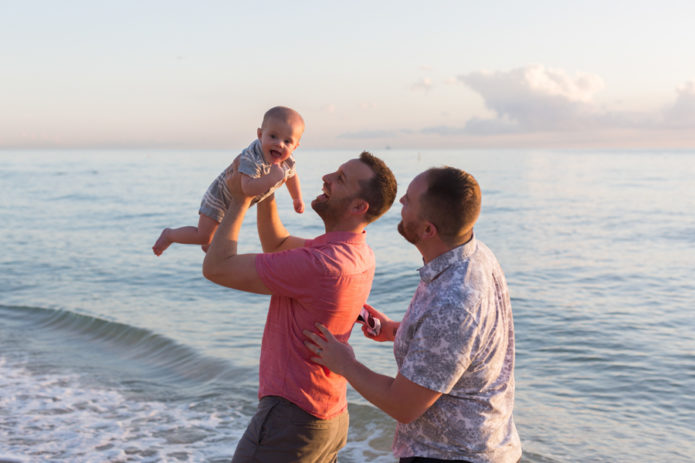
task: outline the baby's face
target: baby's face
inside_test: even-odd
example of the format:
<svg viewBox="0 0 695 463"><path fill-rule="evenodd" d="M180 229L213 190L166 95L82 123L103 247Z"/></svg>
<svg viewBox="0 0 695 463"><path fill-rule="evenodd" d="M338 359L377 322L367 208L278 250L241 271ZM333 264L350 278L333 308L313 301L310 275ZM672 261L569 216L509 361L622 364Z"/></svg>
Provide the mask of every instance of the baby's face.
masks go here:
<svg viewBox="0 0 695 463"><path fill-rule="evenodd" d="M269 118L257 131L266 163L278 164L289 158L292 153L297 147L303 132L303 124L294 123L274 118Z"/></svg>

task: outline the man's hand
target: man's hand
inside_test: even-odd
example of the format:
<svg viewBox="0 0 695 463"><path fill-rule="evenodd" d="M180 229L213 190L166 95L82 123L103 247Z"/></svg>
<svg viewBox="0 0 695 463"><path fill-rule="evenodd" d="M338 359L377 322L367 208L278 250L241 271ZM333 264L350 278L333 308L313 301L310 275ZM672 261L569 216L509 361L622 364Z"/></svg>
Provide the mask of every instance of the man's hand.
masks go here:
<svg viewBox="0 0 695 463"><path fill-rule="evenodd" d="M316 333L306 330L302 331L309 340L304 343L316 356L311 359L313 361L328 368L332 371L340 375L345 376L346 370L355 359L354 351L350 345L346 343L342 343L336 339L324 325L317 323L316 325L322 336Z"/></svg>
<svg viewBox="0 0 695 463"><path fill-rule="evenodd" d="M418 418L441 396L441 392L428 389L409 380L399 373L393 378L379 374L370 370L356 359L353 351L349 344L340 342L322 325L317 323L320 334L305 330L304 333L311 341L305 341L305 345L316 355L312 360L345 377L358 392L369 401L401 423L409 423Z"/></svg>
<svg viewBox="0 0 695 463"><path fill-rule="evenodd" d="M368 304L364 304L364 307L372 316L380 321L381 328L378 334L375 336L369 332L369 328L366 324L362 326L363 334L367 337L378 342L393 341L400 324L400 322L396 322L392 320L384 314Z"/></svg>
<svg viewBox="0 0 695 463"><path fill-rule="evenodd" d="M279 182L283 181L285 178L285 172L279 164L272 164L269 171L268 175L272 180L272 185L276 185Z"/></svg>
<svg viewBox="0 0 695 463"><path fill-rule="evenodd" d="M232 195L236 197L241 197L246 196L242 188L241 181L242 175L239 171L239 160L237 157L232 164L229 169L227 169L225 177L225 181Z"/></svg>

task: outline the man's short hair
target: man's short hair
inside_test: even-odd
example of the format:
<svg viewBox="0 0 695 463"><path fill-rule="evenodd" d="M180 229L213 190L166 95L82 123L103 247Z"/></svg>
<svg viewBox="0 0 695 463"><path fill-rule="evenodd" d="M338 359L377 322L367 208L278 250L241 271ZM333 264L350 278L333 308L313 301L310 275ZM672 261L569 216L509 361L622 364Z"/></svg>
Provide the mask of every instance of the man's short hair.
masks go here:
<svg viewBox="0 0 695 463"><path fill-rule="evenodd" d="M428 169L425 176L428 186L420 200L423 218L429 221L435 225L439 234L444 241L453 242L468 233L473 227L479 215L481 207L481 193L479 185L474 177L465 171L451 167L446 167Z"/></svg>
<svg viewBox="0 0 695 463"><path fill-rule="evenodd" d="M375 175L370 180L361 182L361 190L358 196L368 202L369 206L368 210L365 216L369 224L373 222L387 211L392 205L395 199L397 191L397 183L395 177L391 171L382 160L364 150L360 155L359 159L364 163L371 168Z"/></svg>

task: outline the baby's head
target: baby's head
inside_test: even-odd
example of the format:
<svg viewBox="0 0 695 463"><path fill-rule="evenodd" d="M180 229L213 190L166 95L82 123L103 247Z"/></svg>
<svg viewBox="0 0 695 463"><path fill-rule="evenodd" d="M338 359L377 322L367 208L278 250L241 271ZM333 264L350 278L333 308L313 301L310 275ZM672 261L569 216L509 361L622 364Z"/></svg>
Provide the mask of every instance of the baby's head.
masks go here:
<svg viewBox="0 0 695 463"><path fill-rule="evenodd" d="M266 162L274 164L280 163L286 160L299 145L299 142L304 130L304 122L302 117L295 111L289 108L280 106L276 106L267 111L264 116L261 127L257 129L258 140L260 140L264 158Z"/></svg>

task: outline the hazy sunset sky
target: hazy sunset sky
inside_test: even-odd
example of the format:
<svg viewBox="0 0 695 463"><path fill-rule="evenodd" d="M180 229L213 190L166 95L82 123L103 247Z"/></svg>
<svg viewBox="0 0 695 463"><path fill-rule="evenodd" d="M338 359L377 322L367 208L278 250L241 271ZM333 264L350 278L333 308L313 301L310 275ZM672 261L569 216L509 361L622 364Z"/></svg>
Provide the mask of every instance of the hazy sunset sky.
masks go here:
<svg viewBox="0 0 695 463"><path fill-rule="evenodd" d="M210 1L62 1L0 0L0 148L66 147L242 148L250 142L265 110L274 105L290 105L303 115L308 126L301 144L306 148L374 148L565 147L694 148L695 140L695 4L692 0L674 1L436 1Z"/></svg>

